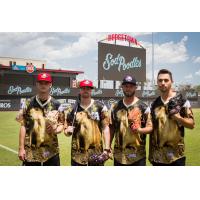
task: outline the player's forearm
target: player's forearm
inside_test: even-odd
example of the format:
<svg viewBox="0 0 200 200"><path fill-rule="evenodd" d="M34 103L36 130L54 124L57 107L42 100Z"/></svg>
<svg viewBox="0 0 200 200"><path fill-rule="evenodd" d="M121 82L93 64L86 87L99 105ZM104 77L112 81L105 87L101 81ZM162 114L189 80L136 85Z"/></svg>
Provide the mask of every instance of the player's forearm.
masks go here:
<svg viewBox="0 0 200 200"><path fill-rule="evenodd" d="M148 126L150 127L139 128L138 131L139 134L150 134L151 133L153 129L152 126Z"/></svg>
<svg viewBox="0 0 200 200"><path fill-rule="evenodd" d="M193 129L195 124L193 119L191 118L186 118L181 117L177 118L178 123L185 127L186 128Z"/></svg>
<svg viewBox="0 0 200 200"><path fill-rule="evenodd" d="M110 149L110 131L109 126L106 126L103 130L104 141L105 145L105 149Z"/></svg>
<svg viewBox="0 0 200 200"><path fill-rule="evenodd" d="M20 127L19 140L19 149L24 149L24 145L25 139L26 130L24 126L22 126Z"/></svg>
<svg viewBox="0 0 200 200"><path fill-rule="evenodd" d="M110 146L111 146L114 136L114 129L113 125L111 125L109 126L110 130Z"/></svg>
<svg viewBox="0 0 200 200"><path fill-rule="evenodd" d="M138 129L138 133L143 134L148 134L152 133L153 127L152 121L150 119L149 117L146 123L146 126L144 128L140 128Z"/></svg>

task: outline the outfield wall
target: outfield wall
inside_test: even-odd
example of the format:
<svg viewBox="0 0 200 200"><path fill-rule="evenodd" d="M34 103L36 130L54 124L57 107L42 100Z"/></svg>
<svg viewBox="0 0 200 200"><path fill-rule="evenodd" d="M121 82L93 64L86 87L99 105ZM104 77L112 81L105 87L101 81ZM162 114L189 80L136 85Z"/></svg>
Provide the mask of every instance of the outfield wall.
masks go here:
<svg viewBox="0 0 200 200"><path fill-rule="evenodd" d="M22 95L16 94L16 91L11 94L4 95L0 95L0 111L14 111L19 110L21 106L25 100L26 99L31 97L35 95L31 91L31 95L27 95L23 94ZM64 106L72 105L76 103L77 97L79 93L79 89L71 88L58 88L60 87L55 88L53 87L51 91L51 95L55 98L59 100ZM94 89L92 93L92 97L104 103L110 108L111 104L123 98L123 92L121 89L117 90L105 89ZM150 105L152 101L156 98L157 95L152 91L143 91L139 90L141 91L136 91L136 95L148 105ZM190 100L190 102L193 108L200 108L200 97L196 96L192 95L194 96L190 96L186 97Z"/></svg>

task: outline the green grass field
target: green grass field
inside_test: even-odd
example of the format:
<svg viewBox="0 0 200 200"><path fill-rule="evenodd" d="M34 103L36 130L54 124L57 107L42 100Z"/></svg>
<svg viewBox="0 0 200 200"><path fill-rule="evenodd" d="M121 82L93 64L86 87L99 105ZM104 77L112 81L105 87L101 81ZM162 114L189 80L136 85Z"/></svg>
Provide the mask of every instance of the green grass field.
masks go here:
<svg viewBox="0 0 200 200"><path fill-rule="evenodd" d="M12 149L16 151L18 151L18 140L19 128L19 124L14 120L17 112L0 112L0 145L3 145ZM192 130L186 129L185 139L186 147L187 165L192 166L200 166L200 113L200 109L194 109L195 123L196 125L194 130ZM64 166L69 166L70 164L70 147L71 137L67 137L63 134L60 134L59 137L60 152L61 160L61 165ZM21 165L21 163L18 159L17 155L14 153L4 149L0 146L0 165L3 166L17 166ZM112 160L110 160L106 162L106 166L112 165ZM147 144L148 144L148 137L147 139ZM149 165L150 165L148 161L147 163ZM148 149L148 145L147 145L147 149Z"/></svg>

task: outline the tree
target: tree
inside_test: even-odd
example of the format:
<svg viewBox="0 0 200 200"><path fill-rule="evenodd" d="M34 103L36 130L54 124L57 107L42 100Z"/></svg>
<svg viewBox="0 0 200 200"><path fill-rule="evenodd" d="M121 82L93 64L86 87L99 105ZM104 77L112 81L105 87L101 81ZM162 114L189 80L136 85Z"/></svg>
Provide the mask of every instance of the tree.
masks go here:
<svg viewBox="0 0 200 200"><path fill-rule="evenodd" d="M199 94L200 92L200 85L197 85L193 88L195 88L195 92L196 90Z"/></svg>

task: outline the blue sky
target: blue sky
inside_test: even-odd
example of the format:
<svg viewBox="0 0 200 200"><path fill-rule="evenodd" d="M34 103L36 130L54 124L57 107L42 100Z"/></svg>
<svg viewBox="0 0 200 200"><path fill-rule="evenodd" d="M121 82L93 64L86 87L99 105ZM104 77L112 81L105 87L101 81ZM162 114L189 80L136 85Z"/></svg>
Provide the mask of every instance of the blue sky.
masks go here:
<svg viewBox="0 0 200 200"><path fill-rule="evenodd" d="M18 57L38 59L43 59L47 60L47 68L58 68L85 71L84 75L80 76L79 79L86 78L96 80L98 76L97 71L98 48L97 43L101 39L105 38L108 33L98 32L61 32L45 33L41 32L25 33L16 32L12 33L0 33L0 56ZM200 40L200 32L191 33L193 32L158 32L153 33L154 39L154 58L155 78L159 69L166 68L172 71L175 82L180 83L200 84ZM126 33L136 38L147 50L147 78L151 80L152 74L151 68L152 64L152 32L135 32Z"/></svg>
<svg viewBox="0 0 200 200"><path fill-rule="evenodd" d="M153 34L154 42L154 60L155 76L156 78L157 71L162 68L166 68L172 71L174 77L174 81L178 83L178 84L183 83L183 84L188 83L193 85L200 84L200 44L200 33L196 32L192 33L192 32L158 32ZM152 74L151 73L151 47L152 35L147 35L143 36L138 36L137 39L142 42L147 49L147 63L148 73ZM147 74L150 79L152 77L148 74Z"/></svg>

